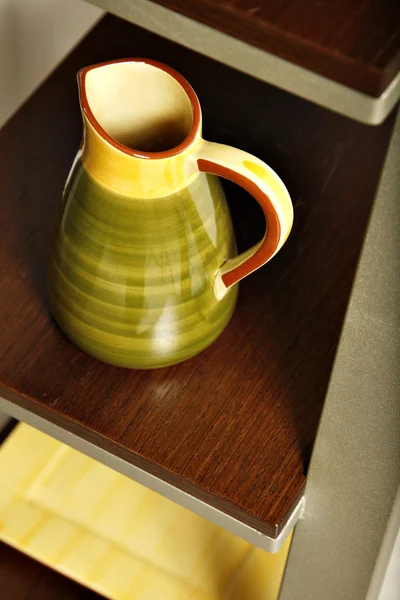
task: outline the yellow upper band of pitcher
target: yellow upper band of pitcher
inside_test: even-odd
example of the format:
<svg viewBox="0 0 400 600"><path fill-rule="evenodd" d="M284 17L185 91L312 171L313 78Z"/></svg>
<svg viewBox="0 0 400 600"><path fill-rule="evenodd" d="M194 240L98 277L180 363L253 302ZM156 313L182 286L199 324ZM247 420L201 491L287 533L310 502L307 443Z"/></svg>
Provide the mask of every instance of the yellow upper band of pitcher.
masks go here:
<svg viewBox="0 0 400 600"><path fill-rule="evenodd" d="M113 146L96 131L84 114L85 132L82 151L82 161L90 175L99 183L111 191L124 195L139 198L154 198L167 196L187 186L189 182L187 164L189 154L193 152L193 146L174 156L157 159L150 158L146 159L133 156L123 152Z"/></svg>

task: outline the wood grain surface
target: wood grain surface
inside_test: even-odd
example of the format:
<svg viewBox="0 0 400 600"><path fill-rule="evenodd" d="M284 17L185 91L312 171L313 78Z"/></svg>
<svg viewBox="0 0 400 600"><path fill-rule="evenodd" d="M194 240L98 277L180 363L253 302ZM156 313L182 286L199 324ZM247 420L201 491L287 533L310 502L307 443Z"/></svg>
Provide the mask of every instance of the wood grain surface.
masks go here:
<svg viewBox="0 0 400 600"><path fill-rule="evenodd" d="M296 64L372 96L379 96L400 69L400 5L398 0L300 0L184 0L153 0L153 1Z"/></svg>
<svg viewBox="0 0 400 600"><path fill-rule="evenodd" d="M370 209L394 118L375 128L356 123L296 98L108 15L101 22L10 121L0 134L0 394L236 517L271 536L276 536L304 487L306 467L311 451ZM153 371L132 371L103 364L79 351L64 337L50 317L47 303L45 277L50 229L65 179L80 142L81 126L75 74L80 67L112 58L143 55L165 61L187 77L198 93L202 105L205 138L245 148L270 164L287 184L295 205L295 227L286 246L272 262L241 283L239 301L233 320L218 341L198 357L174 367ZM240 251L259 241L264 231L264 220L258 204L239 187L225 184Z"/></svg>
<svg viewBox="0 0 400 600"><path fill-rule="evenodd" d="M2 600L101 600L102 597L37 562L0 542L0 593Z"/></svg>

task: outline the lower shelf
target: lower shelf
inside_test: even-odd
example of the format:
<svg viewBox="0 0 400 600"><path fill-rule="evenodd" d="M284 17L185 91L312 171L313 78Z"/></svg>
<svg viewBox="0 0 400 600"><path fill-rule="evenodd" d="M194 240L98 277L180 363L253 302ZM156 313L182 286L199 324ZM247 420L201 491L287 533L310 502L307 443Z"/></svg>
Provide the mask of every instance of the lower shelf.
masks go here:
<svg viewBox="0 0 400 600"><path fill-rule="evenodd" d="M279 553L274 555L265 552L88 457L24 424L19 424L0 449L0 480L8 483L0 492L0 539L25 553L112 600L150 600L161 598L165 600L273 600L277 599L290 542L289 538Z"/></svg>
<svg viewBox="0 0 400 600"><path fill-rule="evenodd" d="M0 542L0 597L4 600L102 600L101 596L54 571L7 545Z"/></svg>

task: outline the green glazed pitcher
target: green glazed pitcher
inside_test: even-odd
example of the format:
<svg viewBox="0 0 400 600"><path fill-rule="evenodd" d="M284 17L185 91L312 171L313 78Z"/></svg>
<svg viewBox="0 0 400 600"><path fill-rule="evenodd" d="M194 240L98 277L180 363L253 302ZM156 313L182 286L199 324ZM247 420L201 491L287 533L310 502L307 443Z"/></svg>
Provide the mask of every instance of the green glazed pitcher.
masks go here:
<svg viewBox="0 0 400 600"><path fill-rule="evenodd" d="M201 110L196 94L185 79L169 67L148 59L125 59L84 68L78 75L80 98L84 127L83 141L66 183L52 239L48 283L51 310L60 327L75 344L96 358L115 365L133 368L157 368L180 362L199 353L219 336L231 318L237 297L237 282L269 261L280 249L289 235L293 220L293 208L288 192L279 177L264 162L241 150L203 140L201 136ZM238 256L229 212L218 176L225 177L241 185L252 194L262 207L267 223L266 234L259 244Z"/></svg>

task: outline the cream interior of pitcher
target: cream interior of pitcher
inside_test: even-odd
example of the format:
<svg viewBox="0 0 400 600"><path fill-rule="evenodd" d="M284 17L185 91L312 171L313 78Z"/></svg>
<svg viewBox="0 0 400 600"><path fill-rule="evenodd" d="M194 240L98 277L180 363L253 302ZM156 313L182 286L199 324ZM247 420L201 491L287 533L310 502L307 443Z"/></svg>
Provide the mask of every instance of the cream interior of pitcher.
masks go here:
<svg viewBox="0 0 400 600"><path fill-rule="evenodd" d="M86 73L85 84L87 101L94 117L107 134L123 145L142 152L161 152L174 148L184 141L191 131L193 124L193 108L187 93L174 77L161 69L145 62L120 62L91 69Z"/></svg>

